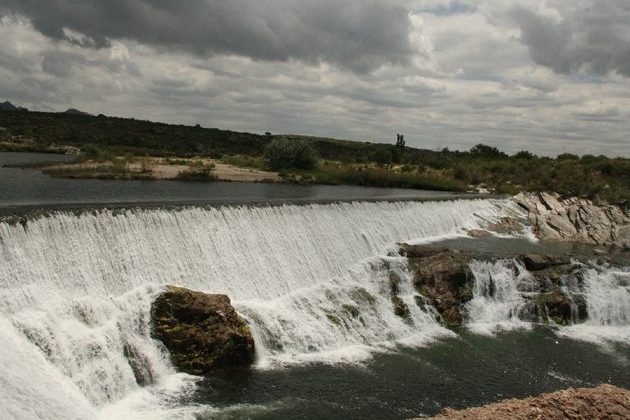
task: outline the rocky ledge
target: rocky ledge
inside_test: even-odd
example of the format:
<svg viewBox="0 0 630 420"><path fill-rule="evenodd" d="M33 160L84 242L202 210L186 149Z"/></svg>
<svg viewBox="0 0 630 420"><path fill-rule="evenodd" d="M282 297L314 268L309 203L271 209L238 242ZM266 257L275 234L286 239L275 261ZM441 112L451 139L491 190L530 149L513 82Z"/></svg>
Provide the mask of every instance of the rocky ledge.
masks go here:
<svg viewBox="0 0 630 420"><path fill-rule="evenodd" d="M569 389L520 400L512 399L489 405L457 411L452 409L445 409L433 419L489 419L514 419L518 420L535 419L560 420L565 419L630 419L630 391L625 389L606 384L593 388Z"/></svg>
<svg viewBox="0 0 630 420"><path fill-rule="evenodd" d="M588 244L619 247L625 249L630 249L630 212L617 206L595 204L591 200L576 198L563 199L557 194L544 193L521 193L515 196L514 200L527 211L532 228L537 237L542 240L579 242Z"/></svg>
<svg viewBox="0 0 630 420"><path fill-rule="evenodd" d="M445 325L455 327L463 323L465 316L465 304L473 299L474 277L470 267L471 261L496 261L497 257L471 251L443 248L425 245L409 245L403 244L400 248L400 254L406 256L413 275L413 284L417 291L436 309ZM534 322L545 322L549 320L562 325L585 320L587 316L587 306L583 295L579 292L568 292L562 284L573 279L578 288L582 282L582 265L574 265L568 257L528 254L512 256L514 263L512 268L517 275L524 267L531 275L531 281L521 286L525 303L516 315L522 320ZM493 296L494 292L491 287L483 292L489 296Z"/></svg>
<svg viewBox="0 0 630 420"><path fill-rule="evenodd" d="M207 294L173 286L167 286L166 290L158 296L152 305L151 311L153 336L161 341L170 352L173 363L179 371L196 375L203 375L218 369L250 366L254 359L254 342L247 323L237 314L226 295Z"/></svg>

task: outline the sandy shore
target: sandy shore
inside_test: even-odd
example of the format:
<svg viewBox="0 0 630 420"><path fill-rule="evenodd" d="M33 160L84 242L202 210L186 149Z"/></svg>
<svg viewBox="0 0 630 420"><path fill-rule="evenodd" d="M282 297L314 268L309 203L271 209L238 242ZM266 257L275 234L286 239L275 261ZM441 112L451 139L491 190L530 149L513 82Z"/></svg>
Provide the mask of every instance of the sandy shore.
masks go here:
<svg viewBox="0 0 630 420"><path fill-rule="evenodd" d="M184 164L180 163L174 164L166 163L166 159L156 158L147 158L142 160L124 164L126 177L133 179L144 179L167 180L177 179L180 174L193 170L201 164L215 168L211 171L219 181L250 182L279 182L283 181L277 172L266 171L250 168L243 168L223 163L217 160L207 159L194 161L197 164ZM79 178L100 178L109 173L114 167L113 162L90 162L50 165L44 170L64 171L68 177Z"/></svg>

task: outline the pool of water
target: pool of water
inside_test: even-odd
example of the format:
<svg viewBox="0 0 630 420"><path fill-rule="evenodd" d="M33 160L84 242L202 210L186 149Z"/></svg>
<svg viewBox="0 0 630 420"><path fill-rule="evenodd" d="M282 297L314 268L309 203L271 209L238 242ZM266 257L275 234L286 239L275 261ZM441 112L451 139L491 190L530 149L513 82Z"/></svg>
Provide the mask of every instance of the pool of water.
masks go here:
<svg viewBox="0 0 630 420"><path fill-rule="evenodd" d="M550 329L539 327L531 331L516 331L500 333L493 337L475 335L465 330L459 331L458 337L435 343L426 348L414 349L401 348L390 354L380 354L363 366L335 366L317 365L266 371L247 370L239 373L217 374L201 383L196 393L190 397L189 403L212 405L205 411L200 409L199 418L219 418L232 419L243 418L264 419L289 418L312 419L333 418L400 419L434 414L446 407L462 408L481 405L512 397L520 398L570 387L592 387L604 382L630 388L630 347L621 345L603 347L558 337Z"/></svg>

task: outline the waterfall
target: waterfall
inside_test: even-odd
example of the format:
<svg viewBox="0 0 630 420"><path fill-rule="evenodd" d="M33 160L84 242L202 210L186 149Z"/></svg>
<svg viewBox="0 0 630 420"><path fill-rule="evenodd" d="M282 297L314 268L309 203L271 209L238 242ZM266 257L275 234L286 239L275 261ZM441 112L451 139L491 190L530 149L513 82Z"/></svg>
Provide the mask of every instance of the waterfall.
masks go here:
<svg viewBox="0 0 630 420"><path fill-rule="evenodd" d="M399 241L432 240L464 234L465 228L478 228L503 216L522 216L521 211L509 200L462 200L443 202L350 203L300 206L195 208L82 212L78 214L58 212L20 224L0 223L0 368L1 418L51 418L138 417L140 412L167 418L180 415L177 399L194 388L195 378L175 373L163 347L150 337L150 304L164 284L175 284L202 291L229 294L238 310L250 321L258 344L260 366L315 360L334 362L360 360L373 351L386 351L395 342L416 346L450 333L437 323L430 309L418 304L420 298L413 290L403 258L387 256ZM394 315L390 277L393 273L400 278L396 293L409 312L405 318Z"/></svg>
<svg viewBox="0 0 630 420"><path fill-rule="evenodd" d="M569 337L599 343L620 342L630 344L630 268L617 269L607 266L595 266L586 268L583 272L583 287L587 302L588 318L586 322L568 327L563 330L562 334Z"/></svg>
<svg viewBox="0 0 630 420"><path fill-rule="evenodd" d="M530 328L534 323L545 322L552 324L559 335L597 343L617 342L630 343L630 267L618 269L612 267L592 264L586 265L573 261L574 265L581 267L576 275L562 277L560 290L571 300L573 296L581 295L586 299L588 316L585 322L577 323L577 306L572 303L573 325L565 326L555 325L534 300L540 290L540 285L519 261L502 259L494 262L484 261L474 261L469 264L474 277L473 299L464 306L468 328L475 333L491 335L498 330L508 330L522 328Z"/></svg>
<svg viewBox="0 0 630 420"><path fill-rule="evenodd" d="M524 298L525 294L535 291L538 287L529 272L518 262L511 260L500 260L496 262L480 261L471 262L470 267L474 277L473 299L465 305L465 311L469 320L468 327L473 331L480 334L489 334L498 329L509 329L530 327L530 324L521 320L520 315L527 302Z"/></svg>

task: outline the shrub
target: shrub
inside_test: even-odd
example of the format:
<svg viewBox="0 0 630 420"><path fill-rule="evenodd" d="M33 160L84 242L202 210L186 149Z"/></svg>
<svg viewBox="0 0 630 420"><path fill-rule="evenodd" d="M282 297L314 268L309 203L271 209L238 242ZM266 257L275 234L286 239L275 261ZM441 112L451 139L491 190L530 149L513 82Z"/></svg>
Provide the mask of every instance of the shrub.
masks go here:
<svg viewBox="0 0 630 420"><path fill-rule="evenodd" d="M305 170L312 169L317 165L318 159L318 153L309 141L302 139L291 140L286 138L276 138L265 149L264 156L265 161L268 167L274 170L289 169L291 168Z"/></svg>
<svg viewBox="0 0 630 420"><path fill-rule="evenodd" d="M186 181L207 182L216 181L217 177L214 173L214 164L197 167L192 167L189 169L178 173L175 180Z"/></svg>

